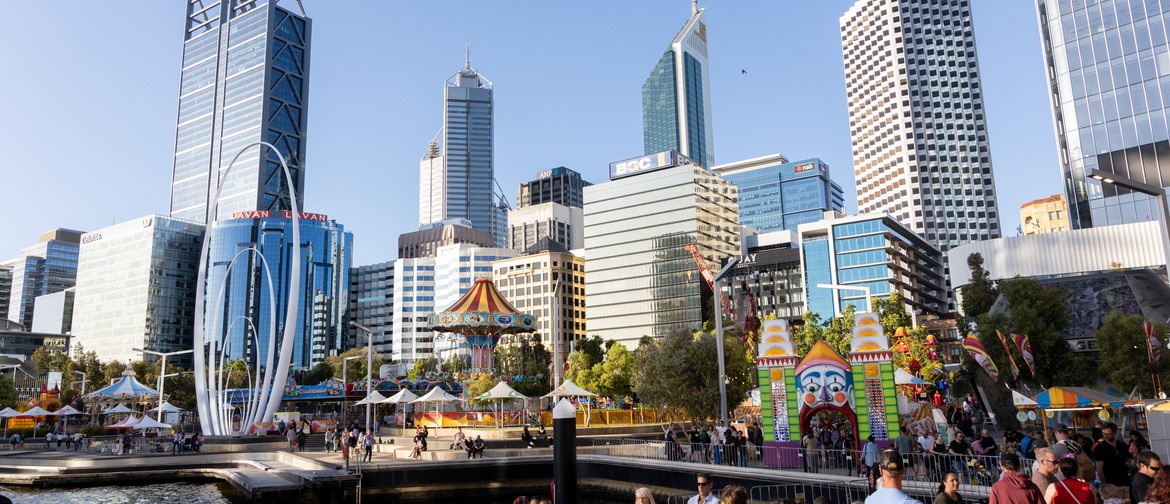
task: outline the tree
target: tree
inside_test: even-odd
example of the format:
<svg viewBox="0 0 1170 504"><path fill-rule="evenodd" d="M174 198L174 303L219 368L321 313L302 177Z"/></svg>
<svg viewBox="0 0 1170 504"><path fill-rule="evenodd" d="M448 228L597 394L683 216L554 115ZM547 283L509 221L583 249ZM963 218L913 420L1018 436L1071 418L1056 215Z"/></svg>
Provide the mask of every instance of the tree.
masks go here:
<svg viewBox="0 0 1170 504"><path fill-rule="evenodd" d="M496 385L497 381L495 377L487 373L480 373L471 384L467 387L467 397L471 398L472 403L479 405L489 404L493 400L480 400L474 398L491 390Z"/></svg>
<svg viewBox="0 0 1170 504"><path fill-rule="evenodd" d="M591 369L580 372L578 384L587 390L606 396L628 396L632 394L632 384L634 365L634 353L621 344L610 345L605 358L601 363L595 364Z"/></svg>
<svg viewBox="0 0 1170 504"><path fill-rule="evenodd" d="M365 379L367 358L357 359L352 359L346 365L344 359L348 357L360 356L367 357L367 348L365 347L351 349L338 355L327 357L326 362L334 369L334 377L338 378L344 378L345 383L351 383ZM381 366L386 361L376 352L373 356L373 369L375 373L379 370ZM348 376L342 377L341 374L343 370L347 372Z"/></svg>
<svg viewBox="0 0 1170 504"><path fill-rule="evenodd" d="M15 407L18 400L18 394L15 385L11 379L4 375L0 375L0 407Z"/></svg>
<svg viewBox="0 0 1170 504"><path fill-rule="evenodd" d="M1164 381L1170 377L1165 360L1161 365L1155 366L1149 361L1144 332L1144 318L1140 316L1129 316L1116 311L1109 313L1100 329L1094 333L1100 353L1098 369L1102 371L1106 379L1120 390L1125 391L1136 389L1145 397L1154 397L1152 375L1157 375ZM1165 341L1167 327L1163 324L1155 323L1155 331L1160 341Z"/></svg>
<svg viewBox="0 0 1170 504"><path fill-rule="evenodd" d="M597 335L593 335L592 337L580 339L575 342L574 349L568 356L568 369L565 374L565 378L577 382L579 373L585 370L589 370L604 359L605 351L603 348L606 344L612 344L612 341L607 342Z"/></svg>
<svg viewBox="0 0 1170 504"><path fill-rule="evenodd" d="M999 292L995 284L989 278L989 274L983 267L984 260L979 252L968 256L967 263L971 273L971 283L960 289L962 300L961 308L964 316L970 320L989 312L998 297Z"/></svg>
<svg viewBox="0 0 1170 504"><path fill-rule="evenodd" d="M127 366L118 360L113 360L105 365L103 371L103 377L104 383L109 383L121 379L122 373L126 370Z"/></svg>
<svg viewBox="0 0 1170 504"><path fill-rule="evenodd" d="M335 371L331 365L326 361L322 361L307 372L302 377L302 385L316 385L325 381L335 376Z"/></svg>
<svg viewBox="0 0 1170 504"><path fill-rule="evenodd" d="M496 348L496 359L495 364L500 374L513 378L511 386L519 392L529 396L542 395L551 390L549 372L552 358L550 353L539 339L533 338L526 338L519 342Z"/></svg>
<svg viewBox="0 0 1170 504"><path fill-rule="evenodd" d="M408 379L412 380L412 381L424 378L431 373L436 373L438 368L438 359L434 357L429 357L417 360L407 374Z"/></svg>
<svg viewBox="0 0 1170 504"><path fill-rule="evenodd" d="M802 325L793 329L793 338L797 345L797 351L799 355L805 355L817 341L822 339L841 355L848 355L850 348L855 315L854 305L849 304L840 317L831 318L826 323L822 323L819 315L812 312L805 312Z"/></svg>
<svg viewBox="0 0 1170 504"><path fill-rule="evenodd" d="M634 353L640 365L634 368L633 388L643 403L697 419L712 418L719 415L720 407L719 381L715 335L709 332L692 333L685 331L676 331L654 341L647 341ZM730 409L738 404L751 387L755 368L754 363L738 338L724 336L727 379L726 391Z"/></svg>
<svg viewBox="0 0 1170 504"><path fill-rule="evenodd" d="M177 376L167 378L165 390L168 402L174 405L187 410L195 410L196 404L194 373L189 371L183 371Z"/></svg>
<svg viewBox="0 0 1170 504"><path fill-rule="evenodd" d="M31 354L30 358L36 367L37 372L40 374L51 372L65 372L69 359L67 355L60 350L50 348L42 346L38 348Z"/></svg>

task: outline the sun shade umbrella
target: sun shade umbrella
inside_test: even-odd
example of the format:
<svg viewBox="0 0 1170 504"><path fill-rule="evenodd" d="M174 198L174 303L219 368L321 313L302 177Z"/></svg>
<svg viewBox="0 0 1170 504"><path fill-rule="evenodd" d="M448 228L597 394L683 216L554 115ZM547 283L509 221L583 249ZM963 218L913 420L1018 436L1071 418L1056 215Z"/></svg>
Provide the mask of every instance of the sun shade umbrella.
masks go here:
<svg viewBox="0 0 1170 504"><path fill-rule="evenodd" d="M476 399L484 400L485 399L494 399L498 401L500 414L497 422L498 427L502 427L502 404L504 399L528 399L528 397L518 392L512 388L503 381L501 381L487 392L476 397Z"/></svg>
<svg viewBox="0 0 1170 504"><path fill-rule="evenodd" d="M165 400L162 404L154 408L147 410L149 412L155 412L160 410L165 413L178 412L186 411L166 401Z"/></svg>
<svg viewBox="0 0 1170 504"><path fill-rule="evenodd" d="M438 386L434 386L427 393L415 400L411 401L413 403L424 403L424 407L427 402L436 402L436 411L438 418L438 427L441 428L442 418L439 409L441 403L456 401L460 401L461 399L448 393Z"/></svg>
<svg viewBox="0 0 1170 504"><path fill-rule="evenodd" d="M172 427L170 424L162 423L149 416L144 416L140 421L133 425L133 429L137 430L152 429L150 428L168 429Z"/></svg>
<svg viewBox="0 0 1170 504"><path fill-rule="evenodd" d="M135 410L128 407L121 403L120 403L115 406L107 409L101 413L107 414L128 413L135 413Z"/></svg>
<svg viewBox="0 0 1170 504"><path fill-rule="evenodd" d="M411 402L417 399L419 397L408 389L404 388L393 395L380 401L381 403L398 404L403 404ZM406 430L406 419L405 406L403 406L403 429Z"/></svg>

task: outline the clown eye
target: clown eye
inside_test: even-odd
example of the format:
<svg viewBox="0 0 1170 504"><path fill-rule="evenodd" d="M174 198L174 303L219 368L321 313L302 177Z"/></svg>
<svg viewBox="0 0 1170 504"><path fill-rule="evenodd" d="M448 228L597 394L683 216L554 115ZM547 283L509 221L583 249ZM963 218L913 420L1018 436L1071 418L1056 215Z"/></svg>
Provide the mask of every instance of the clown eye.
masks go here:
<svg viewBox="0 0 1170 504"><path fill-rule="evenodd" d="M820 385L813 382L814 383L809 383L805 385L805 388L810 392L816 392L820 389Z"/></svg>
<svg viewBox="0 0 1170 504"><path fill-rule="evenodd" d="M837 383L833 383L829 385L829 387L830 391L835 392L839 392L843 390L844 388L842 384Z"/></svg>

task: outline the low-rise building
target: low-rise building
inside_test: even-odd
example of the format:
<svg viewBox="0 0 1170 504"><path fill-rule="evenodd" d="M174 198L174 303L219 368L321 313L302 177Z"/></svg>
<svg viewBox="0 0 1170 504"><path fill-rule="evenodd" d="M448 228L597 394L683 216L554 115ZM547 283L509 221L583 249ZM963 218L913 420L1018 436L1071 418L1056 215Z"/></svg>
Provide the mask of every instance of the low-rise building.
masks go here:
<svg viewBox="0 0 1170 504"><path fill-rule="evenodd" d="M1071 229L1067 211L1068 207L1064 194L1059 194L1028 202L1020 206L1020 218L1022 235L1030 235L1063 231Z"/></svg>

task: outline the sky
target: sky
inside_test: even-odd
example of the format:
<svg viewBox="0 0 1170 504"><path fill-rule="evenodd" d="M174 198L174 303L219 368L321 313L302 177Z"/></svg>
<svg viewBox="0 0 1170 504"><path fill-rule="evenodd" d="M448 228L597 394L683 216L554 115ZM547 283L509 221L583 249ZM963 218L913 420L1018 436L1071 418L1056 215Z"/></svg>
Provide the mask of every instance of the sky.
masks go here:
<svg viewBox="0 0 1170 504"><path fill-rule="evenodd" d="M441 125L443 83L463 66L466 46L470 46L471 64L495 85L495 167L497 180L513 205L519 184L554 166L568 166L596 184L608 180L608 163L642 154L641 84L690 14L689 0L499 1L394 2L377 0L301 0L313 24L307 115L304 211L327 214L354 234L354 266L395 259L398 234L417 230L418 162ZM46 231L59 227L87 231L169 210L185 1L136 0L97 10L91 2L69 0L48 15L40 2L8 2L0 25L0 260L12 258ZM832 178L843 186L850 213L856 206L838 19L854 2L847 0L700 0L707 9L711 94L716 164L780 153L792 160L818 157L829 164ZM1062 191L1034 2L1021 0L983 0L972 5L996 186L1004 236L1015 236L1021 204ZM296 11L296 1L282 0L281 5Z"/></svg>

